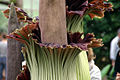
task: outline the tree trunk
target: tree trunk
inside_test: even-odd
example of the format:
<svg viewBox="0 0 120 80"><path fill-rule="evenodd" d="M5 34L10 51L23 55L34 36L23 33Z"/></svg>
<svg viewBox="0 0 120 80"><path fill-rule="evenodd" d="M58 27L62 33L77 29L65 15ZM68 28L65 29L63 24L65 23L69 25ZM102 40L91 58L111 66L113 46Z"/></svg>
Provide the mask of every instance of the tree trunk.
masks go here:
<svg viewBox="0 0 120 80"><path fill-rule="evenodd" d="M66 19L65 4L65 0L38 0L40 1L39 12L40 23L41 33L42 42L45 43L54 43L63 44L67 44L67 39L66 24Z"/></svg>
<svg viewBox="0 0 120 80"><path fill-rule="evenodd" d="M23 6L23 0L16 0L16 6L22 8Z"/></svg>
<svg viewBox="0 0 120 80"><path fill-rule="evenodd" d="M21 69L22 69L22 65L21 61L22 63L21 49L21 44L17 41L12 39L8 39L8 47L7 62L7 80L16 80L17 75L19 74ZM9 34L15 30L15 29L20 27L19 23L18 22L16 13L14 7L13 3L11 6L10 13L9 21L8 26L8 34Z"/></svg>

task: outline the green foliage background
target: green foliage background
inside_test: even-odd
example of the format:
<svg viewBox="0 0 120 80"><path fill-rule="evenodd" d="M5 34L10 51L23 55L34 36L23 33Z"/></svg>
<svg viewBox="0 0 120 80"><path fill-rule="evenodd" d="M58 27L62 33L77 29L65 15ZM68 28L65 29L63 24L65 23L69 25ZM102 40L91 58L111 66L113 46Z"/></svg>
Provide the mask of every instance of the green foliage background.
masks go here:
<svg viewBox="0 0 120 80"><path fill-rule="evenodd" d="M7 23L7 19L4 17L2 12L1 11L3 10L0 10L0 33L4 32L5 34L7 31L7 25L8 27Z"/></svg>
<svg viewBox="0 0 120 80"><path fill-rule="evenodd" d="M96 54L96 60L95 58L96 64L97 65L100 67L101 70L106 64L111 63L110 58L109 60L110 48L110 43L113 38L117 35L117 29L120 28L120 1L118 0L109 0L109 2L112 2L114 11L110 12L105 12L105 17L101 19L94 18L92 21L89 17L90 16L86 16L84 20L85 27L84 28L85 32L84 30L85 33L91 32L89 33L94 33L97 39L98 38L102 38L104 43L104 46L103 47L94 49L94 53Z"/></svg>

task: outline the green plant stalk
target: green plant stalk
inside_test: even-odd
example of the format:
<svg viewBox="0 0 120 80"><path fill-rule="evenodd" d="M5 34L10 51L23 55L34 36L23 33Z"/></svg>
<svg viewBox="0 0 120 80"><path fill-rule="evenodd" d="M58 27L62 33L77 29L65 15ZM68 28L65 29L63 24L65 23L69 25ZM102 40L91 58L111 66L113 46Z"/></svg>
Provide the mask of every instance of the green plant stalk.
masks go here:
<svg viewBox="0 0 120 80"><path fill-rule="evenodd" d="M78 72L80 73L82 72L80 68L81 66L77 64L78 60L80 63L80 61L84 62L81 60L79 60L79 55L81 51L78 47L67 46L66 48L60 47L61 48L44 47L44 46L42 47L37 44L31 39L29 40L30 44L25 46L26 50L27 51L22 51L26 60L28 68L29 68L31 76L31 80L89 80L88 78L83 76L85 78L77 77L81 75L77 74ZM85 64L84 67L86 66ZM83 55L82 57L84 57Z"/></svg>
<svg viewBox="0 0 120 80"><path fill-rule="evenodd" d="M90 77L89 68L87 56L85 51L83 51L79 54L78 59L76 63L78 65L76 67L76 71L78 76L77 80L90 80Z"/></svg>
<svg viewBox="0 0 120 80"><path fill-rule="evenodd" d="M90 75L88 62L87 55L85 51L82 51L77 58L76 62L76 66L77 78L76 80L90 80ZM83 31L83 17L81 17L78 15L69 15L69 17L68 15L66 19L67 23L67 31L70 32L75 33L73 32L78 32L82 33ZM82 37L84 37L83 35Z"/></svg>
<svg viewBox="0 0 120 80"><path fill-rule="evenodd" d="M66 19L67 23L67 32L73 32L71 33L78 32L83 32L83 18L78 15L68 15Z"/></svg>

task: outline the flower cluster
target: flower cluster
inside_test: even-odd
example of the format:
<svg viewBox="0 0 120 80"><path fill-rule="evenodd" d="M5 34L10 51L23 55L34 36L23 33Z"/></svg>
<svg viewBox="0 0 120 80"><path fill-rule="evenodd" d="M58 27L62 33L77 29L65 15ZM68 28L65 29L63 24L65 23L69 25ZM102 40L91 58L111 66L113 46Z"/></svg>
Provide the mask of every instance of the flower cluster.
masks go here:
<svg viewBox="0 0 120 80"><path fill-rule="evenodd" d="M16 7L15 8L17 15L18 20L24 22L31 22L32 20L32 18L28 16L28 15L23 9ZM8 18L9 18L10 9L11 8L7 9L4 11L3 12L5 17ZM10 6L9 5L9 7L10 7Z"/></svg>
<svg viewBox="0 0 120 80"><path fill-rule="evenodd" d="M10 38L17 40L28 45L29 43L29 39L31 38L39 44L42 45L41 40L40 34L41 36L39 25L39 19L37 16L35 19L29 18L26 12L21 9L17 7L15 7L16 11L18 16L17 16L19 21L20 21L24 20L22 21L27 22L29 23L23 27L19 29L17 29L13 32L8 35L7 37ZM82 37L83 33L79 33L79 32L72 33L68 32L68 44L72 46L76 46L83 50L87 50L90 47L99 47L103 46L102 41L103 40L99 39L94 38L94 34L88 33L82 40ZM82 11L82 7L85 8L83 7L87 8L88 7L84 4L88 3L83 1L81 3L81 6L78 7L79 8L75 10L77 10L81 9ZM8 18L8 15L6 14L9 14L9 9L8 9L3 12L6 17ZM69 5L71 5L71 7L71 8L68 9L72 9L74 10L75 6L76 8L77 6L72 5L71 4L74 2L73 0L73 2L68 4ZM50 45L55 46L61 46L56 44L51 43ZM44 46L47 45L49 44L45 44L44 42ZM74 6L74 8L72 7L72 6ZM76 4L79 5L80 5L80 4ZM61 45L64 46L66 45ZM80 0L76 0L78 1ZM71 2L70 0L69 2Z"/></svg>
<svg viewBox="0 0 120 80"><path fill-rule="evenodd" d="M37 39L37 41L41 42L40 33L40 29L38 24L40 23L31 23L33 24L28 24L23 27L19 29L17 29L13 32L8 35L7 37L10 38L17 40L23 43L28 44L29 42L29 38L33 37L31 38L36 39Z"/></svg>
<svg viewBox="0 0 120 80"><path fill-rule="evenodd" d="M79 17L83 17L83 16L88 14L92 20L94 17L99 17L100 18L104 17L104 13L106 10L111 11L112 9L112 4L107 2L106 0L66 0L67 12L67 14L70 14L68 15L73 14L77 14L81 16Z"/></svg>
<svg viewBox="0 0 120 80"><path fill-rule="evenodd" d="M41 43L40 30L37 22L36 25L34 22L33 24L29 24L25 26L20 29L16 29L15 31L11 33L6 37L11 38L12 38L26 44L29 44L29 39L31 38L41 46L52 47L52 46L56 47L60 47L61 46L65 47L67 45L61 45L53 43ZM94 34L92 33L88 33L82 40L82 37L83 33L75 32L77 33L70 33L69 31L67 38L68 36L68 44L72 46L72 47L76 47L75 46L81 49L82 50L86 50L91 47L99 47L103 46L102 41L102 39L98 39L94 38Z"/></svg>
<svg viewBox="0 0 120 80"><path fill-rule="evenodd" d="M71 44L77 44L81 49L86 50L89 48L99 47L103 46L102 39L97 39L95 38L93 33L89 33L86 35L85 36L82 40L82 37L83 33L75 32L77 33L68 33L68 43Z"/></svg>

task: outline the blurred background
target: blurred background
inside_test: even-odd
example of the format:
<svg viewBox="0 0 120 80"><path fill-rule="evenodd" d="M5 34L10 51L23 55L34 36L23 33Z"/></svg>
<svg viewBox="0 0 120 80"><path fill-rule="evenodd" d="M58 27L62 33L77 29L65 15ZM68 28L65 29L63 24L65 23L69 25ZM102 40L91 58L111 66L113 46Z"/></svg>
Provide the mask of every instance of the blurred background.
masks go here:
<svg viewBox="0 0 120 80"><path fill-rule="evenodd" d="M84 18L84 24L85 24L84 28L84 32L87 33L94 33L97 39L98 38L102 38L103 40L104 46L100 48L95 48L94 51L95 55L96 53L96 57L95 62L98 67L102 70L106 65L111 64L110 57L109 59L110 51L110 43L113 38L117 35L117 29L120 28L120 1L118 0L109 0L113 5L113 7L114 11L110 12L105 12L105 17L101 19L95 18L92 20L87 16ZM3 33L7 34L8 21L9 20L4 17L2 12L1 11L3 11L8 8L8 6L10 3L12 1L17 5L17 3L22 3L19 5L21 5L20 7L26 11L29 15L30 16L35 17L33 16L38 16L39 14L38 15L39 7L39 0L5 0L0 0L0 35Z"/></svg>
<svg viewBox="0 0 120 80"><path fill-rule="evenodd" d="M109 3L110 1L113 5L113 7L114 11L109 12L105 12L105 14L104 18L101 19L95 18L92 20L87 16L86 17L84 20L85 27L84 28L84 32L86 33L91 32L89 33L94 33L97 39L98 38L102 38L103 40L104 46L100 48L95 48L94 51L95 55L96 53L96 57L95 61L97 66L99 66L100 70L101 69L106 65L110 63L111 63L109 56L110 54L110 43L112 39L116 36L117 36L117 31L119 27L120 29L120 1L118 0L109 0Z"/></svg>
<svg viewBox="0 0 120 80"><path fill-rule="evenodd" d="M104 18L101 19L95 18L92 20L87 16L85 17L84 22L85 25L84 30L85 33L89 33L87 32L94 33L97 39L98 38L102 38L103 40L104 46L100 48L96 48L95 47L94 52L96 56L95 63L102 71L102 78L106 76L105 75L109 78L105 79L102 80L113 80L112 77L112 75L115 73L111 70L113 70L111 65L110 54L110 44L112 40L116 35L117 37L117 31L120 27L120 1L118 0L109 0L109 3L110 1L113 5L113 7L114 11L110 12L105 12L105 14Z"/></svg>

